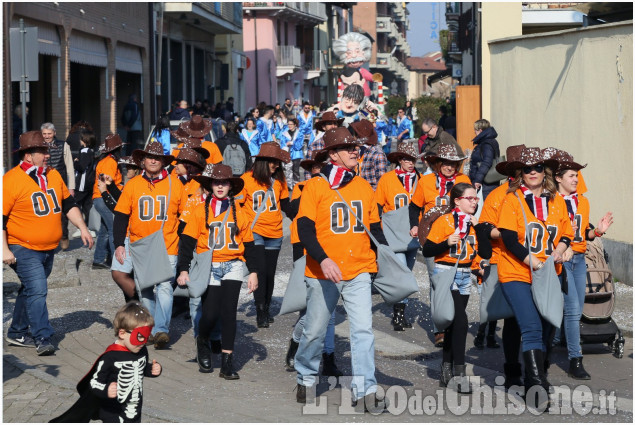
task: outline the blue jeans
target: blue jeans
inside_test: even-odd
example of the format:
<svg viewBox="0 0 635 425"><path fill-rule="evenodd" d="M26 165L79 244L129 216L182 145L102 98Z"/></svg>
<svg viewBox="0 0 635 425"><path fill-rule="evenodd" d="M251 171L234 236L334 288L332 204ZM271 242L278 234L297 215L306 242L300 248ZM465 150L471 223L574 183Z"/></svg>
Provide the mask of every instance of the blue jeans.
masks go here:
<svg viewBox="0 0 635 425"><path fill-rule="evenodd" d="M169 333L169 327L172 314L173 300L173 294L172 281L167 281L158 284L153 287L147 288L141 291L142 302L150 312L154 319L155 323L153 330L153 335L159 332ZM168 255L171 267L173 268L173 273L176 274L177 255Z"/></svg>
<svg viewBox="0 0 635 425"><path fill-rule="evenodd" d="M451 290L454 291L458 291L462 295L470 295L471 291L471 272L469 268L458 268L455 275L454 282L452 283ZM453 266L436 265L433 271L433 275L446 271Z"/></svg>
<svg viewBox="0 0 635 425"><path fill-rule="evenodd" d="M564 263L564 268L567 276L568 288L568 293L564 294L564 330L566 338L568 354L568 359L582 357L582 352L580 344L580 320L583 309L585 296L587 267L585 261L585 255L581 253L575 253L573 257L570 261Z"/></svg>
<svg viewBox="0 0 635 425"><path fill-rule="evenodd" d="M334 340L335 332L334 328L335 324L335 311L334 309L329 320L325 336L323 351L323 353L330 354L334 352ZM306 309L300 312L300 316L294 327L293 336L293 340L299 344L305 325L306 319Z"/></svg>
<svg viewBox="0 0 635 425"><path fill-rule="evenodd" d="M353 279L336 284L329 280L320 280L306 277L307 293L307 310L305 326L295 358L295 366L297 373L297 382L305 386L313 386L316 382L326 332L328 323L340 297L343 299L343 304L349 318L350 330L351 359L353 376L363 379L363 388L354 388L353 399L358 399L376 392L377 386L375 375L374 344L374 335L372 325L372 306L370 277L369 273L361 273Z"/></svg>
<svg viewBox="0 0 635 425"><path fill-rule="evenodd" d="M536 349L546 351L552 325L540 316L535 305L531 292L531 286L528 282L513 281L502 283L501 286L504 296L512 308L521 332L523 352Z"/></svg>
<svg viewBox="0 0 635 425"><path fill-rule="evenodd" d="M414 237L408 246L407 251L403 252L399 252L395 253L396 257L405 265L411 270L412 270L416 262L416 258L417 252L420 247L419 240ZM400 302L406 304L408 303L408 298L406 298Z"/></svg>
<svg viewBox="0 0 635 425"><path fill-rule="evenodd" d="M17 274L21 283L15 303L12 322L7 334L11 337L25 336L30 333L36 341L45 338L49 338L55 333L49 321L46 299L47 295L47 278L50 274L53 266L54 250L44 251L37 251L26 248L20 245L15 244L8 247L16 259L16 263L11 266Z"/></svg>
<svg viewBox="0 0 635 425"><path fill-rule="evenodd" d="M264 245L266 250L280 250L281 248L283 237L277 238L270 238L262 236L256 233L253 233L254 245Z"/></svg>
<svg viewBox="0 0 635 425"><path fill-rule="evenodd" d="M114 215L108 208L102 198L96 198L93 202L93 206L101 216L101 225L97 235L97 241L95 245L94 262L102 263L106 262L109 252L112 257L115 250L114 246L113 227Z"/></svg>

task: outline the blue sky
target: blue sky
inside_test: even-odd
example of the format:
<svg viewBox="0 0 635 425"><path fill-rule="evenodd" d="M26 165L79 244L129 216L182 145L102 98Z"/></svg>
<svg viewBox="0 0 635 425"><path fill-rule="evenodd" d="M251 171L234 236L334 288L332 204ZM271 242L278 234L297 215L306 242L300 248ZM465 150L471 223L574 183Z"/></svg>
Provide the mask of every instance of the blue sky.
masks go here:
<svg viewBox="0 0 635 425"><path fill-rule="evenodd" d="M411 2L406 5L409 12L410 29L407 33L407 40L410 46L412 57L421 56L429 52L440 50L438 40L439 30L447 28L445 18L445 2ZM433 36L436 35L436 40Z"/></svg>

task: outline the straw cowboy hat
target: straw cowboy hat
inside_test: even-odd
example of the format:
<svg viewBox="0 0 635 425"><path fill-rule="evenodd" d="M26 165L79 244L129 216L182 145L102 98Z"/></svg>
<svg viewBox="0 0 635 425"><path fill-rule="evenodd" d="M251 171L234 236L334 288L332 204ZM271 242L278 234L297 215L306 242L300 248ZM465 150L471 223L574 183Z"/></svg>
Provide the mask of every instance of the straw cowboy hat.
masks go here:
<svg viewBox="0 0 635 425"><path fill-rule="evenodd" d="M571 170L578 171L584 168L588 165L586 164L582 165L575 162L573 156L567 152L559 149L553 148L546 148L545 150L548 154L551 153L550 159L557 161L558 165L557 170L554 169L554 173L558 173L563 172L566 170Z"/></svg>
<svg viewBox="0 0 635 425"><path fill-rule="evenodd" d="M289 152L282 150L279 143L275 142L267 142L262 144L259 153L254 157L259 158L267 158L279 160L286 163L290 163L290 156Z"/></svg>
<svg viewBox="0 0 635 425"><path fill-rule="evenodd" d="M452 161L457 162L465 160L468 156L460 156L455 145L447 143L441 143L438 147L436 152L428 152L425 156L425 160L429 162L433 162L437 160L441 160Z"/></svg>
<svg viewBox="0 0 635 425"><path fill-rule="evenodd" d="M117 165L124 165L128 167L133 166L131 167L143 168L130 156L124 156L119 159L117 163L119 164Z"/></svg>
<svg viewBox="0 0 635 425"><path fill-rule="evenodd" d="M184 147L179 149L179 152L175 159L178 163L178 161L186 162L194 165L203 169L206 165L206 162L202 155L197 151L193 149Z"/></svg>
<svg viewBox="0 0 635 425"><path fill-rule="evenodd" d="M509 162L517 161L519 157L522 150L527 147L523 144L519 145L515 145L507 147L506 152L506 161L502 161L495 165L496 170L501 174L509 177L511 175L507 171L507 166Z"/></svg>
<svg viewBox="0 0 635 425"><path fill-rule="evenodd" d="M209 158L211 152L202 147L202 141L199 139L187 136L183 137L184 136L176 137L179 143L181 143L184 145L176 149L181 149L185 148L194 150L202 155L204 159ZM178 160L178 155L177 158Z"/></svg>
<svg viewBox="0 0 635 425"><path fill-rule="evenodd" d="M402 142L397 146L397 151L389 153L387 156L388 161L392 163L399 163L399 160L403 159L407 159L416 162L419 157L421 156L418 151L414 144Z"/></svg>
<svg viewBox="0 0 635 425"><path fill-rule="evenodd" d="M99 152L102 154L111 152L121 147L125 144L122 140L118 134L109 133L105 138L104 142L99 147Z"/></svg>
<svg viewBox="0 0 635 425"><path fill-rule="evenodd" d="M333 111L328 111L323 113L319 120L314 123L314 128L319 131L324 131L324 126L328 124L336 124L338 128L343 124L344 118L338 119Z"/></svg>
<svg viewBox="0 0 635 425"><path fill-rule="evenodd" d="M16 151L22 151L30 149L41 148L47 148L51 147L51 144L47 143L44 139L40 130L32 130L24 133L20 135L19 140L19 149Z"/></svg>
<svg viewBox="0 0 635 425"><path fill-rule="evenodd" d="M377 133L372 123L369 120L363 119L356 122L351 123L350 126L353 130L358 138L359 142L363 144L370 145L376 145L378 142L378 138Z"/></svg>
<svg viewBox="0 0 635 425"><path fill-rule="evenodd" d="M517 159L513 161L508 161L506 168L508 175L513 175L516 169L532 166L543 163L554 171L558 168L558 161L551 158L551 152L545 149L541 149L537 147L525 147L520 153Z"/></svg>
<svg viewBox="0 0 635 425"><path fill-rule="evenodd" d="M323 139L325 147L321 150L317 151L314 159L319 162L323 162L327 160L329 155L329 151L343 147L356 146L360 146L361 144L356 136L353 136L347 128L341 127L327 130L324 135Z"/></svg>
<svg viewBox="0 0 635 425"><path fill-rule="evenodd" d="M213 126L213 124L211 121L204 119L199 115L193 115L191 119L180 124L179 127L181 127L187 132L190 137L202 138L209 133Z"/></svg>
<svg viewBox="0 0 635 425"><path fill-rule="evenodd" d="M163 152L163 147L160 142L154 141L156 142L152 142L146 146L145 150L139 149L134 150L131 155L133 160L134 161L140 164L142 164L145 157L148 156L159 157L165 160L165 165L172 163L175 159L173 155L165 155Z"/></svg>
<svg viewBox="0 0 635 425"><path fill-rule="evenodd" d="M231 188L230 193L235 195L241 192L244 186L244 181L238 177L234 177L230 166L222 164L207 164L201 174L193 177L193 179L200 183L205 188L211 191L211 185L213 180L227 180L231 182Z"/></svg>

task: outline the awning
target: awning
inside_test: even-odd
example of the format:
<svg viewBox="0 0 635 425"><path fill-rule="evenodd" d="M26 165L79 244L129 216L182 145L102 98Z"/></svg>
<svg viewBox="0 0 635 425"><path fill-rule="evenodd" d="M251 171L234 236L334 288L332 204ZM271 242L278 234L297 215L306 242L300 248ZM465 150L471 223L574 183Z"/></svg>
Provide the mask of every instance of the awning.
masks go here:
<svg viewBox="0 0 635 425"><path fill-rule="evenodd" d="M115 50L115 66L116 70L138 74L142 74L142 61L140 48L128 44L118 43Z"/></svg>
<svg viewBox="0 0 635 425"><path fill-rule="evenodd" d="M39 54L54 56L59 57L61 56L60 38L56 26L53 24L35 21L23 17L24 21L25 27L38 27L38 36ZM16 17L13 17L11 27L19 28L19 22L20 16Z"/></svg>
<svg viewBox="0 0 635 425"><path fill-rule="evenodd" d="M79 32L72 30L69 41L70 59L71 62L100 67L107 67L108 58L106 44L103 38L90 35L85 33Z"/></svg>

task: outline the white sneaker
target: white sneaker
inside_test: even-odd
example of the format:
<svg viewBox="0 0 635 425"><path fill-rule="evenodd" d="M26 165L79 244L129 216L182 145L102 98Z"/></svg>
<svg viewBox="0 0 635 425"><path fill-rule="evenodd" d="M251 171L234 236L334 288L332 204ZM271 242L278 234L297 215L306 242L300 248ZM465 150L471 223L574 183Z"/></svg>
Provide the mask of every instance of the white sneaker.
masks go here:
<svg viewBox="0 0 635 425"><path fill-rule="evenodd" d="M73 239L79 238L81 234L80 230L76 230L71 236L72 240Z"/></svg>

